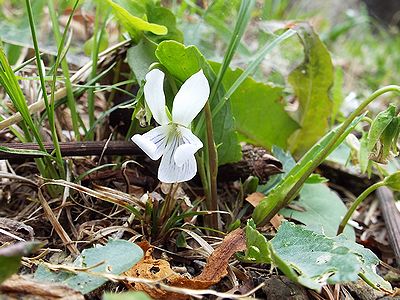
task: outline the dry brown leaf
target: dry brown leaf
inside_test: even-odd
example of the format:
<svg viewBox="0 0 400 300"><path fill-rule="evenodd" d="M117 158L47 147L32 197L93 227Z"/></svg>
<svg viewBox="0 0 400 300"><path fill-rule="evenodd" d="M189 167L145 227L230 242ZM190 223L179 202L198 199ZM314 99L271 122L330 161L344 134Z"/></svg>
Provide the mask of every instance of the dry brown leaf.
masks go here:
<svg viewBox="0 0 400 300"><path fill-rule="evenodd" d="M209 257L206 265L200 275L194 278L188 278L181 275L172 270L169 263L165 260L161 259L155 259L151 256L152 248L148 248L148 243L140 244L141 248L146 250L145 255L142 260L126 273L127 276L150 279L157 280L165 280L166 283L172 286L193 289L205 289L219 282L228 273L227 269L229 260L233 254L246 249L246 242L244 230L239 228L227 235L219 246ZM159 299L188 299L188 296L169 292L140 283L134 283L127 286L133 290L140 290L149 294L152 298Z"/></svg>
<svg viewBox="0 0 400 300"><path fill-rule="evenodd" d="M263 193L259 192L255 192L247 196L245 200L250 203L253 207L256 207L261 201L261 200L265 198L265 195Z"/></svg>
<svg viewBox="0 0 400 300"><path fill-rule="evenodd" d="M69 299L80 300L84 300L84 296L80 293L64 285L60 284L52 284L47 282L45 283L35 281L31 278L18 275L14 275L8 279L1 284L0 285L0 289L1 299L26 299L63 300Z"/></svg>
<svg viewBox="0 0 400 300"><path fill-rule="evenodd" d="M280 226L282 222L283 219L284 221L284 217L282 215L276 214L270 221L270 222L275 229L278 229Z"/></svg>

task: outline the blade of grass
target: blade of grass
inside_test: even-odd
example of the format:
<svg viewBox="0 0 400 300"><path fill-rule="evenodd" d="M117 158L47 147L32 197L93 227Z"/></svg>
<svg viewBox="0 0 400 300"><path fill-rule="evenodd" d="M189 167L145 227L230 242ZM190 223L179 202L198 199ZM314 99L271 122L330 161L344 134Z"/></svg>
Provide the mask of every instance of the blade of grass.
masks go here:
<svg viewBox="0 0 400 300"><path fill-rule="evenodd" d="M33 141L33 136L41 149L39 150L45 151L45 149L38 128L31 117L26 100L20 87L16 76L10 66L2 47L0 42L0 83L3 87L13 103L14 106L21 115L23 122L20 124L25 136L25 139L29 142ZM35 161L40 173L44 176L50 175L51 176L57 176L57 173L50 161L46 159L36 159ZM29 129L33 134L29 133ZM12 125L10 123L7 127Z"/></svg>
<svg viewBox="0 0 400 300"><path fill-rule="evenodd" d="M71 113L71 117L73 129L75 135L75 139L79 141L80 139L79 126L79 122L75 99L73 93L72 85L67 61L64 59L62 59L61 64L62 70L65 77L65 85L67 93L67 102ZM48 1L48 6L52 23L53 30L56 41L58 45L62 46L64 43L65 35L70 24L70 22L79 0L76 0L74 6L67 23L67 26L65 27L63 36L61 38L57 15L55 10L53 0ZM54 89L52 92L52 103L54 100ZM56 56L59 57L59 55Z"/></svg>
<svg viewBox="0 0 400 300"><path fill-rule="evenodd" d="M250 63L241 75L236 80L225 94L222 100L218 104L215 108L213 112L213 116L215 116L225 103L232 95L241 84L245 81L248 76L252 76L267 54L269 53L277 46L282 42L297 33L295 30L289 29L284 33L274 39L271 43L267 44L262 48L255 54L255 59L252 61Z"/></svg>
<svg viewBox="0 0 400 300"><path fill-rule="evenodd" d="M63 164L63 160L61 155L61 151L59 145L58 137L55 124L55 117L54 106L49 101L46 89L45 80L44 78L45 76L41 59L40 58L40 54L33 15L32 9L31 5L30 0L25 1L30 26L37 66L41 84L42 94L46 108L51 134L52 140L54 144L55 148L56 160L61 177L65 177L65 172ZM51 94L54 94L53 90Z"/></svg>
<svg viewBox="0 0 400 300"><path fill-rule="evenodd" d="M241 84L245 81L248 76L252 76L265 57L270 52L281 43L292 36L296 33L294 30L290 29L284 33L274 39L271 43L267 44L258 51L254 56L254 60L250 62L250 63L243 72L232 85L215 107L212 112L213 117L220 111L228 100ZM195 133L198 134L204 129L205 115L201 115L198 123L195 129Z"/></svg>
<svg viewBox="0 0 400 300"><path fill-rule="evenodd" d="M206 104L204 109L204 113L206 125L206 144L205 151L207 151L206 159L206 174L207 182L203 182L203 185L209 187L204 190L209 191L209 192L206 196L207 209L214 211L218 210L217 176L218 172L218 159L217 150L214 139L212 120L212 115L210 103L216 100L217 92L227 69L239 45L246 28L251 18L251 12L253 9L255 4L255 0L242 0L239 10L237 22L234 29L220 69L216 77L216 80L213 82L209 99ZM218 214L213 214L205 218L209 226L218 230Z"/></svg>
<svg viewBox="0 0 400 300"><path fill-rule="evenodd" d="M89 78L91 79L95 77L97 72L97 64L99 53L100 42L105 28L105 21L101 29L100 27L101 15L100 2L98 2L96 6L95 22L94 26L93 39L91 58L92 62L93 62L90 76ZM88 105L89 125L90 129L92 127L95 121L95 96L94 89L91 87L88 91ZM88 140L94 140L94 132L86 135Z"/></svg>
<svg viewBox="0 0 400 300"><path fill-rule="evenodd" d="M99 55L99 59L98 64L104 61L107 56L111 53L116 51L122 47L126 46L132 41L126 40L110 47L104 51ZM11 116L0 122L0 130L10 126L19 122L23 120L23 116L21 112L17 112L17 113ZM71 77L71 82L77 82L84 79L87 75L87 71L91 69L92 65L92 60L86 64L77 72ZM44 100L42 98L36 102L32 104L27 107L28 114L32 114L42 112L45 108ZM62 88L55 93L55 100L57 101L64 98L66 95L66 89ZM97 81L90 81L89 85L95 84L93 83ZM101 78L98 76L96 76L96 79Z"/></svg>
<svg viewBox="0 0 400 300"><path fill-rule="evenodd" d="M222 81L224 75L233 57L236 52L246 28L251 18L251 12L255 5L256 0L242 0L239 10L238 19L233 30L230 42L227 49L224 57L222 63L221 67L213 84L212 89L210 95L210 99L212 102Z"/></svg>

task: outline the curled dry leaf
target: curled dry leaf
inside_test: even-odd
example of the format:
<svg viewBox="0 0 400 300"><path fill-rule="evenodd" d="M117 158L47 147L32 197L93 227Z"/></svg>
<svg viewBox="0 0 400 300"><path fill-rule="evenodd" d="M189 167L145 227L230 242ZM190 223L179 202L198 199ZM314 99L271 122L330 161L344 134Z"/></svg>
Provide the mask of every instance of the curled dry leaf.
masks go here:
<svg viewBox="0 0 400 300"><path fill-rule="evenodd" d="M166 283L172 286L193 289L206 289L220 281L228 273L227 269L229 260L235 252L246 250L246 241L244 231L239 228L227 235L217 249L210 255L204 268L201 274L193 278L188 278L179 274L172 270L170 265L166 260L160 259L154 259L151 254L153 248L149 248L149 244L143 243L139 244L146 253L143 259L125 274L129 276L157 280L162 280ZM187 299L189 296L169 292L140 283L128 284L129 289L144 291L150 295L153 299Z"/></svg>

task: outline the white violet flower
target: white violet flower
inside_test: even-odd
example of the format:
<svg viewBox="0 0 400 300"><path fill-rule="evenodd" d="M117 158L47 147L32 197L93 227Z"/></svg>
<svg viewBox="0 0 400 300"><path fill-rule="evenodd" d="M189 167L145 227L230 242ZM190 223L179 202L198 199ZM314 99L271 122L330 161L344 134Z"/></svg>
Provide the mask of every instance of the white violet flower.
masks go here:
<svg viewBox="0 0 400 300"><path fill-rule="evenodd" d="M191 132L190 125L193 120L203 108L209 96L210 91L209 84L202 70L193 75L185 81L176 95L174 101L172 111L172 121L167 113L163 88L164 77L164 73L158 69L154 69L146 75L146 82L144 86L144 93L146 102L153 115L156 122L161 125L153 129L142 135L136 134L132 137L132 141L138 145L151 159L157 160L162 156L158 172L158 178L161 182L168 183L172 183L188 181L196 175L197 169L196 161L194 155L203 145L200 139Z"/></svg>

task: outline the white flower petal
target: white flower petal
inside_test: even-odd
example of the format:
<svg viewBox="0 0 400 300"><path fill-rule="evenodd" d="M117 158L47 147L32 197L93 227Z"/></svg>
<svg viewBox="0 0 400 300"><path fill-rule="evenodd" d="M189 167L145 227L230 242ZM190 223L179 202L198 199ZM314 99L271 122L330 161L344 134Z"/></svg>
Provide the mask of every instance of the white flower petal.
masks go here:
<svg viewBox="0 0 400 300"><path fill-rule="evenodd" d="M194 155L189 156L183 163L180 167L175 161L174 157L177 149L184 143L182 137L176 134L173 138L169 139L166 146L163 157L162 157L158 172L158 179L162 182L167 183L171 183L182 182L187 181L193 178L196 174L197 170L197 166L196 161Z"/></svg>
<svg viewBox="0 0 400 300"><path fill-rule="evenodd" d="M197 149L196 150L194 153L198 150L203 147L203 143L202 142L197 136L193 134L191 130L187 128L182 126L178 126L177 129L182 137L183 141L185 144L188 143L196 146Z"/></svg>
<svg viewBox="0 0 400 300"><path fill-rule="evenodd" d="M189 144L182 144L184 145L180 145L176 150L174 154L174 160L178 167L180 167L188 160L192 158L197 151L198 149L195 145Z"/></svg>
<svg viewBox="0 0 400 300"><path fill-rule="evenodd" d="M170 125L162 125L164 126L159 126L153 129L142 135L136 134L130 139L136 144L153 160L157 160L163 155L165 148L168 135L170 129Z"/></svg>
<svg viewBox="0 0 400 300"><path fill-rule="evenodd" d="M172 112L172 116L173 122L185 126L189 126L193 120L203 108L208 98L210 93L210 89L209 84L202 70L200 70L185 81L176 95L174 101Z"/></svg>
<svg viewBox="0 0 400 300"><path fill-rule="evenodd" d="M169 120L165 108L165 97L163 88L164 78L164 73L157 69L152 69L146 76L146 82L144 86L144 93L146 102L149 108L152 113L154 118L158 124L163 125L168 124Z"/></svg>

